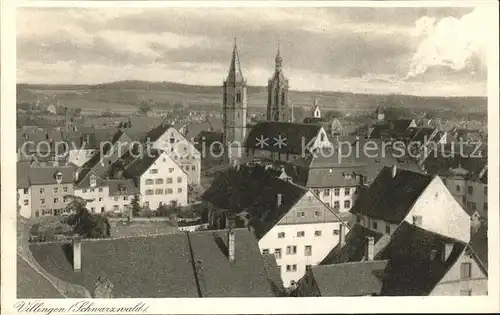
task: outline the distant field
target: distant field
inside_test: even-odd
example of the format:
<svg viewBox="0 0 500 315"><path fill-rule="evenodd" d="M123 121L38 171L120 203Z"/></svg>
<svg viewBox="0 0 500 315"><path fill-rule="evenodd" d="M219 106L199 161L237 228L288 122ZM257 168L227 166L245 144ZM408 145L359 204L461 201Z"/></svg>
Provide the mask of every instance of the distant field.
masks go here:
<svg viewBox="0 0 500 315"><path fill-rule="evenodd" d="M79 108L90 113L109 110L125 114L134 112L141 100L151 100L158 104L167 103L181 103L185 106L191 105L222 106L222 88L211 86L193 86L167 82L122 81L113 83L86 86L54 85L34 85L18 84L17 96L19 101L31 101L39 99L50 99L54 97L63 105L72 108ZM290 103L308 108L312 105L312 99L318 96L320 105L324 108L337 110L347 113L354 113L366 111L373 111L377 106L410 108L421 110L436 110L472 113L487 113L487 99L483 97L423 97L407 95L393 95L359 94L340 92L315 92L289 91ZM267 100L267 88L254 86L247 89L248 107L266 108Z"/></svg>

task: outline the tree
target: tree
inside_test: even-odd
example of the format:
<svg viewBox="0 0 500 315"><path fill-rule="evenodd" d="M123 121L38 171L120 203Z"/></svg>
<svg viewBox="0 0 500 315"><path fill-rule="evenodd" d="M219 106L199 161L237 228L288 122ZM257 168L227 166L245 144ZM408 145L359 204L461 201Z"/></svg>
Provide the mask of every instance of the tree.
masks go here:
<svg viewBox="0 0 500 315"><path fill-rule="evenodd" d="M73 109L73 113L76 117L77 116L81 115L82 109L80 108L77 108Z"/></svg>
<svg viewBox="0 0 500 315"><path fill-rule="evenodd" d="M293 110L294 122L302 123L306 117L306 113L303 107L294 107Z"/></svg>
<svg viewBox="0 0 500 315"><path fill-rule="evenodd" d="M132 212L134 216L138 215L141 209L139 203L139 196L137 195L135 195L132 200L130 204L132 211Z"/></svg>
<svg viewBox="0 0 500 315"><path fill-rule="evenodd" d="M141 101L141 102L138 108L139 112L144 114L151 110L151 108L150 104L146 101Z"/></svg>
<svg viewBox="0 0 500 315"><path fill-rule="evenodd" d="M90 213L86 206L86 202L83 198L70 196L73 200L68 204L67 209L74 213L68 218L67 223L73 228L73 232L84 238L99 238L110 237L110 225L108 219L104 216Z"/></svg>

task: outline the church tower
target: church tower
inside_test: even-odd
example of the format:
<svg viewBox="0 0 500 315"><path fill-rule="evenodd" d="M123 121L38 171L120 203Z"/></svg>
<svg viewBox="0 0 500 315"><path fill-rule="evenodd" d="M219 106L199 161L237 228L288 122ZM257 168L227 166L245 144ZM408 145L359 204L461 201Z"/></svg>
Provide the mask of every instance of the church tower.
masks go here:
<svg viewBox="0 0 500 315"><path fill-rule="evenodd" d="M238 51L235 38L233 51L227 79L223 81L223 140L226 147L230 144L243 146L246 135L247 109L247 85L241 71Z"/></svg>
<svg viewBox="0 0 500 315"><path fill-rule="evenodd" d="M275 60L275 71L272 78L268 82L268 92L267 115L267 120L278 122L286 122L291 121L291 112L289 108L288 97L288 79L284 76L282 66L283 60L280 53L280 48L278 44L278 51Z"/></svg>

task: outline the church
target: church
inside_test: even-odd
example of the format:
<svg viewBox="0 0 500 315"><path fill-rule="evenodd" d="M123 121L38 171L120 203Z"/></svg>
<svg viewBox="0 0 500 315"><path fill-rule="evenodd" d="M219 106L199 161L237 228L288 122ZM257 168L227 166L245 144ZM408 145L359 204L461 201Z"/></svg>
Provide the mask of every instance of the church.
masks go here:
<svg viewBox="0 0 500 315"><path fill-rule="evenodd" d="M229 70L227 77L223 82L223 142L226 148L226 160L233 161L242 159L263 158L269 158L287 161L304 156L319 148L328 147L332 145L323 126L319 124L303 123L293 123L293 108L289 103L289 82L283 71L283 61L279 45L275 60L275 67L274 72L268 82L267 90L268 94L266 112L266 121L257 122L254 126L248 125L247 82L242 73L237 43L235 39ZM319 119L321 115L316 101L313 106L313 118Z"/></svg>

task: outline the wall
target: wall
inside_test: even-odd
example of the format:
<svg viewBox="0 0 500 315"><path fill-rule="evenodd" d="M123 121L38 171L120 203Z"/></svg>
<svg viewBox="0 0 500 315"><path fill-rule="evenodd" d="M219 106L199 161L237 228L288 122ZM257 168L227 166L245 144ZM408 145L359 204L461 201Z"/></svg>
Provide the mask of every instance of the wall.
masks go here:
<svg viewBox="0 0 500 315"><path fill-rule="evenodd" d="M487 194L485 194L484 190L487 185L480 182L472 181L467 181L467 186L471 186L473 190L473 194L469 194L467 187L465 193L466 197L466 201L470 208L471 204L469 203L474 203L472 206L479 211L480 214L487 213L487 208L485 208L485 202L487 204L488 199L487 198Z"/></svg>
<svg viewBox="0 0 500 315"><path fill-rule="evenodd" d="M335 201L339 201L339 206L338 211L343 212L348 212L352 207L357 195L357 187L353 186L349 187L337 187L333 187L318 189L312 189L321 200L332 208L334 209ZM351 201L349 207L345 207L345 201L347 200ZM339 196L335 196L335 188L339 189ZM349 195L345 195L346 188L349 188ZM326 192L324 191L328 191L328 195Z"/></svg>
<svg viewBox="0 0 500 315"><path fill-rule="evenodd" d="M72 149L69 151L68 158L68 162L72 163L78 166L81 166L91 159L91 158L95 153L98 150L90 149L85 149L77 150Z"/></svg>
<svg viewBox="0 0 500 315"><path fill-rule="evenodd" d="M361 215L356 217L356 223L360 224L360 225L373 231L378 232L384 234L391 234L398 228L399 224L391 223L378 219L373 219L367 216L363 216ZM389 233L387 233L387 229L386 231L387 225L389 228ZM376 223L376 229L373 224L375 221Z"/></svg>
<svg viewBox="0 0 500 315"><path fill-rule="evenodd" d="M57 209L60 210L65 209L70 200L64 201L64 196L74 194L73 190L73 186L72 182L67 184L61 184L39 185L33 185L31 188L31 192L32 216L37 217L37 211L39 216L43 216L43 210L50 210L50 214L45 215L54 215L53 209ZM45 203L43 206L41 203L41 199L45 199ZM40 192L41 187L44 189L44 193L42 195ZM54 202L54 198L59 198L57 203ZM54 192L54 188L58 189L57 193ZM64 191L65 186L68 191Z"/></svg>
<svg viewBox="0 0 500 315"><path fill-rule="evenodd" d="M18 203L19 207L20 205L19 214L25 218L30 218L32 214L32 210L31 209L32 205L31 194L31 188L27 188L26 191L26 195L25 193L25 189L18 189L18 193L19 197ZM27 200L28 204L24 205L24 200Z"/></svg>
<svg viewBox="0 0 500 315"><path fill-rule="evenodd" d="M413 224L413 216L418 215L422 216L422 228L439 234L457 239L468 243L470 239L470 218L450 193L439 177L435 176L419 198L415 203L405 219L408 223Z"/></svg>
<svg viewBox="0 0 500 315"><path fill-rule="evenodd" d="M461 290L471 290L471 295L487 295L488 290L487 277L480 268L475 260L468 256L466 252L464 251L455 264L451 268L431 293L431 295L444 296L459 296ZM471 271L471 277L468 279L461 279L461 264L467 262L472 264Z"/></svg>
<svg viewBox="0 0 500 315"><path fill-rule="evenodd" d="M162 153L149 169L146 170L140 178L140 185L141 203L145 204L147 201L149 205L150 210L156 210L161 203L168 205L171 201L175 200L179 206L187 205L187 176L185 172L181 170L178 166L166 153ZM160 184L154 183L156 179L162 179L164 183ZM146 195L146 190L151 190L152 189L154 194L150 195ZM156 194L156 189L163 189L163 194ZM172 189L172 194L166 194L165 189ZM148 179L153 180L154 184L145 184ZM151 173L151 169L155 169L159 172L155 174ZM167 178L172 178L172 183L168 184ZM180 178L180 183L178 183L178 178ZM182 191L178 191L179 188Z"/></svg>
<svg viewBox="0 0 500 315"><path fill-rule="evenodd" d="M95 186L97 187L90 188L76 189L74 193L76 197L77 196L82 198L86 200L94 200L92 201L88 201L86 206L88 210L92 212L99 213L106 211L107 207L107 201L109 201L109 186ZM104 206L104 210L102 209Z"/></svg>

